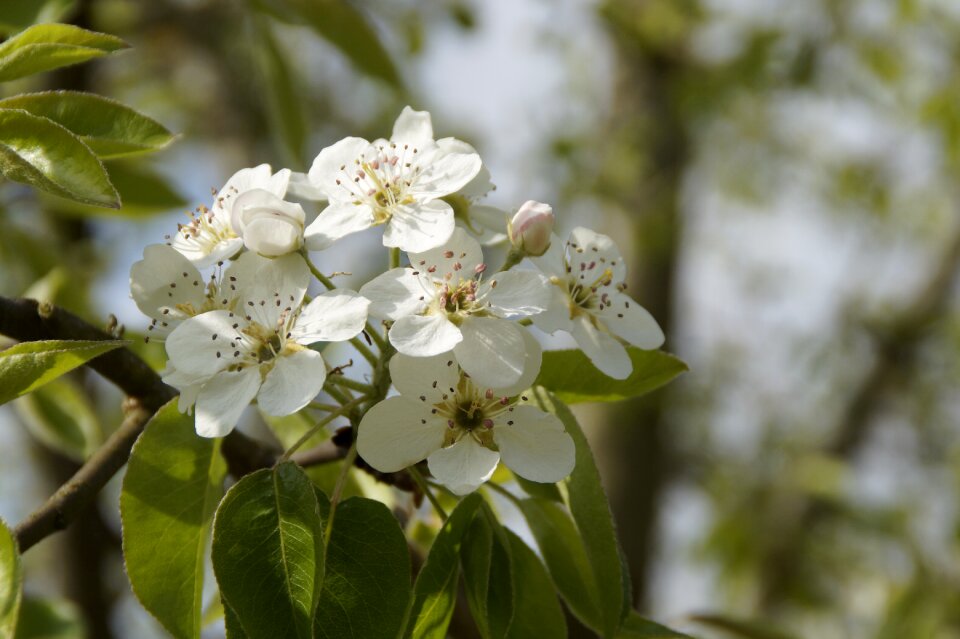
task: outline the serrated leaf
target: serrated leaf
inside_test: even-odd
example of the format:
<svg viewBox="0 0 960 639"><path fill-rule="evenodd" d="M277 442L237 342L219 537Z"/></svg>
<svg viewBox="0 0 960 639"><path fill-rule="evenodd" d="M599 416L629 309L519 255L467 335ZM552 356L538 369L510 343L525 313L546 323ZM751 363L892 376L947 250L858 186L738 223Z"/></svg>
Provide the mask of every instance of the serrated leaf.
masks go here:
<svg viewBox="0 0 960 639"><path fill-rule="evenodd" d="M224 618L226 639L247 639L247 636L243 629L235 612L228 605L224 605Z"/></svg>
<svg viewBox="0 0 960 639"><path fill-rule="evenodd" d="M32 391L99 356L126 343L119 340L91 341L51 340L46 341L23 342L0 352L0 404Z"/></svg>
<svg viewBox="0 0 960 639"><path fill-rule="evenodd" d="M34 24L58 22L64 15L74 7L76 0L3 0L3 13L0 17L0 34L11 34L22 30Z"/></svg>
<svg viewBox="0 0 960 639"><path fill-rule="evenodd" d="M631 611L624 623L620 631L617 635L617 639L694 639L689 635L677 632L655 622L642 618L636 611Z"/></svg>
<svg viewBox="0 0 960 639"><path fill-rule="evenodd" d="M620 551L611 513L588 442L575 418L567 406L541 388L534 388L534 395L541 408L556 415L563 423L568 434L573 438L576 448L576 463L573 471L566 481L570 511L580 533L595 578L602 619L601 631L604 636L612 637L620 625L629 605L630 594L626 591L620 557Z"/></svg>
<svg viewBox="0 0 960 639"><path fill-rule="evenodd" d="M24 110L34 115L52 120L80 138L101 160L154 151L165 147L176 138L173 134L156 121L114 100L89 93L69 91L50 91L37 93L23 94L0 100L0 108Z"/></svg>
<svg viewBox="0 0 960 639"><path fill-rule="evenodd" d="M219 453L220 440L199 437L195 431L193 417L179 412L174 398L158 411L149 422L133 448L123 484L120 501L124 555L128 575L134 592L144 607L176 638L199 639L203 610L204 563L213 515L222 496L226 465Z"/></svg>
<svg viewBox="0 0 960 639"><path fill-rule="evenodd" d="M544 351L540 374L535 384L542 386L553 393L562 401L568 404L587 402L614 402L641 396L663 386L688 369L683 361L668 353L656 350L644 350L631 347L627 349L633 364L633 372L626 380L615 380L598 371L581 350Z"/></svg>
<svg viewBox="0 0 960 639"><path fill-rule="evenodd" d="M18 615L21 603L21 592L22 572L17 542L12 532L1 519L0 522L0 637L12 637L16 627Z"/></svg>
<svg viewBox="0 0 960 639"><path fill-rule="evenodd" d="M99 448L103 440L103 434L96 415L87 395L68 379L60 378L14 401L13 405L20 419L37 439L52 449L78 462L84 461Z"/></svg>
<svg viewBox="0 0 960 639"><path fill-rule="evenodd" d="M112 52L128 47L124 41L112 35L89 31L72 25L62 24L38 24L30 27L0 44L0 83L30 75L84 62L91 59L104 56Z"/></svg>
<svg viewBox="0 0 960 639"><path fill-rule="evenodd" d="M68 600L25 597L21 609L19 621L14 639L84 639L88 636L82 616L77 606Z"/></svg>
<svg viewBox="0 0 960 639"><path fill-rule="evenodd" d="M312 639L313 618L320 595L323 575L323 528L313 487L309 479L296 464L285 462L272 469L264 469L246 476L228 491L215 516L212 555L214 569L224 601L236 614L245 634L252 639L283 637L293 639Z"/></svg>
<svg viewBox="0 0 960 639"><path fill-rule="evenodd" d="M538 639L542 637L567 637L567 629L563 611L555 593L555 588L546 570L538 557L519 537L510 531L505 530L510 543L511 571L513 576L514 610L512 622L506 635L507 639Z"/></svg>
<svg viewBox="0 0 960 639"><path fill-rule="evenodd" d="M414 599L407 629L406 636L418 639L444 639L454 610L460 566L459 556L463 537L482 500L479 494L473 493L462 500L452 512L432 544L430 551L414 585Z"/></svg>
<svg viewBox="0 0 960 639"><path fill-rule="evenodd" d="M412 592L410 558L405 536L394 516L385 505L377 501L358 497L345 500L338 505L327 550L322 593L314 621L314 636L318 639L395 639L402 628Z"/></svg>
<svg viewBox="0 0 960 639"><path fill-rule="evenodd" d="M118 193L111 183L101 162L91 150L77 137L63 127L48 119L33 115L23 110L3 109L0 113L0 174L10 180L24 183L59 196L85 203L114 208L121 206Z"/></svg>

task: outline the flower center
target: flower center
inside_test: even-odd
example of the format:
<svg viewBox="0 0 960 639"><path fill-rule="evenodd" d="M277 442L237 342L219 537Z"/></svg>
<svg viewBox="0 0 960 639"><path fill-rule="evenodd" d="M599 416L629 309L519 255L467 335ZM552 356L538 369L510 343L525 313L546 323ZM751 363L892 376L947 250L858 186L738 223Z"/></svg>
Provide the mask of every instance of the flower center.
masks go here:
<svg viewBox="0 0 960 639"><path fill-rule="evenodd" d="M342 165L336 181L337 185L346 190L355 205L366 204L372 208L375 224L383 224L389 222L395 212L397 207L413 203L414 199L407 191L420 174L421 168L414 159L419 149L405 145L401 147L394 143L378 146L372 154L368 151L355 160L352 166Z"/></svg>
<svg viewBox="0 0 960 639"><path fill-rule="evenodd" d="M470 436L479 444L492 450L497 450L493 437L494 418L504 411L513 411L512 407L507 397L497 398L490 389L482 391L466 375L462 375L456 389L451 389L452 395L445 394L442 401L434 405L434 413L446 418L448 428L445 434L443 446L447 447L455 443L465 436Z"/></svg>
<svg viewBox="0 0 960 639"><path fill-rule="evenodd" d="M178 240L187 246L206 253L210 252L222 241L238 237L234 231L229 221L229 216L223 215L219 216L205 206L200 206L189 214L192 220L186 224L178 224Z"/></svg>

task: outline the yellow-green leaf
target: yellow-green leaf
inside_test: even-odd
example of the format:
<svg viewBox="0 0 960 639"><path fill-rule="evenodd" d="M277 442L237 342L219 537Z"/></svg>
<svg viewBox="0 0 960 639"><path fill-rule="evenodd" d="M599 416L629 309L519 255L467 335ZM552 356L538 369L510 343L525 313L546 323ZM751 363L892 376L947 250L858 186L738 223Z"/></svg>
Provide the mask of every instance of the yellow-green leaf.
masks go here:
<svg viewBox="0 0 960 639"><path fill-rule="evenodd" d="M28 28L0 44L0 82L6 81L62 67L84 62L91 59L103 56L128 46L123 40L111 35L89 31L72 25L62 24L39 24Z"/></svg>
<svg viewBox="0 0 960 639"><path fill-rule="evenodd" d="M16 540L8 527L0 519L0 637L12 637L17 621L21 598L21 585L22 577L20 559Z"/></svg>
<svg viewBox="0 0 960 639"><path fill-rule="evenodd" d="M34 437L52 449L78 462L83 462L102 445L103 433L87 394L80 390L75 383L66 378L60 378L14 401L13 405L19 417Z"/></svg>
<svg viewBox="0 0 960 639"><path fill-rule="evenodd" d="M51 340L19 343L0 353L0 404L36 389L70 371L107 352L126 344L122 340L88 341Z"/></svg>

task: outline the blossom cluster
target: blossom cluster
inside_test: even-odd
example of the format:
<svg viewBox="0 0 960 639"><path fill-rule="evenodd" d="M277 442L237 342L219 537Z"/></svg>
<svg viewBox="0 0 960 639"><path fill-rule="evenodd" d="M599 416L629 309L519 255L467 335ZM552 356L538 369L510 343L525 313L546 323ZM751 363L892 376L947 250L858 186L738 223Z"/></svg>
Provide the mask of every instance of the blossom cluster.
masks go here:
<svg viewBox="0 0 960 639"><path fill-rule="evenodd" d="M198 207L166 242L149 246L130 272L131 295L142 312L152 318L150 337L165 340L168 362L162 379L180 391L180 411L195 411L196 430L203 437L222 437L232 430L251 401L268 415L285 416L308 408L344 415L347 407L359 407L356 449L369 464L383 472L398 471L425 460L433 477L456 493L470 492L489 478L501 460L517 475L538 482L559 482L574 468L574 443L557 417L529 403L525 392L539 375L543 351L530 326L547 333L568 332L600 371L617 380L630 376L632 366L626 344L653 350L665 339L654 318L625 293L625 263L612 239L583 227L574 228L564 242L553 234L554 216L551 206L529 200L512 215L481 202L494 185L475 148L455 138L435 139L430 114L404 108L389 139L346 138L322 150L306 174L264 165L238 170L214 196L210 207ZM338 288L312 264L308 253L332 249L340 238L379 226L393 266L354 291ZM321 352L325 343L351 341L382 371L388 370L396 395L362 382L341 387L342 371L326 362ZM507 261L496 271L485 262L483 248L507 243ZM341 404L342 411L313 401L325 390ZM358 338L376 336L378 357ZM323 293L308 295L313 278L325 286Z"/></svg>

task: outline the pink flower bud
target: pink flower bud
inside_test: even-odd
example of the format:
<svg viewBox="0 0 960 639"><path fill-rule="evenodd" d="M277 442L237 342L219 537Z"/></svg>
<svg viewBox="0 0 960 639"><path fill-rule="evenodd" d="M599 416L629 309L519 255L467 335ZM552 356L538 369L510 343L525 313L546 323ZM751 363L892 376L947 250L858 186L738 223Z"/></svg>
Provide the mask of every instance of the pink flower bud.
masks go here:
<svg viewBox="0 0 960 639"><path fill-rule="evenodd" d="M516 250L524 255L536 257L541 256L549 249L555 219L551 205L530 200L524 203L513 217L509 224L509 234L511 243Z"/></svg>

